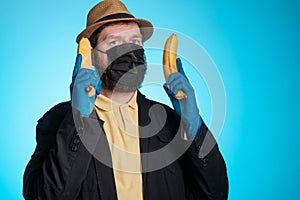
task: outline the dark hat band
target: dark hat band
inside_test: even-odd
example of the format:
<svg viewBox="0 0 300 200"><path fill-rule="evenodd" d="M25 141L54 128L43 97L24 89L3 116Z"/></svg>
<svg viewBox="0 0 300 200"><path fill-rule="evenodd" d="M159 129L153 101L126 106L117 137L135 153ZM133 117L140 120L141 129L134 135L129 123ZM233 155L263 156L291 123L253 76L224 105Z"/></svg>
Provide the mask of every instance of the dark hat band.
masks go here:
<svg viewBox="0 0 300 200"><path fill-rule="evenodd" d="M102 18L101 18L94 23L96 23L107 20L122 18L135 18L135 17L129 14L125 13L116 13L118 14L113 14L106 16Z"/></svg>

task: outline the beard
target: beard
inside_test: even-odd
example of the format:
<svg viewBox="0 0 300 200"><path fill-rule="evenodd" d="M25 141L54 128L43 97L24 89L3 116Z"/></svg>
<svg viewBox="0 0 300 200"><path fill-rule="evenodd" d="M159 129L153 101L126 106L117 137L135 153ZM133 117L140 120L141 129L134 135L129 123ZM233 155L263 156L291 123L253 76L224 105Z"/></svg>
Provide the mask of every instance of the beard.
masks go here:
<svg viewBox="0 0 300 200"><path fill-rule="evenodd" d="M117 81L113 80L108 77L106 73L103 73L101 77L102 83L102 88L103 88L109 91L121 92L124 93L129 92L133 92L137 90L141 85L144 79L145 73L139 74L139 76L142 76L141 81L136 83L136 84L128 86L129 85L125 85Z"/></svg>
<svg viewBox="0 0 300 200"><path fill-rule="evenodd" d="M102 74L100 70L102 83L102 87L110 91L123 92L132 92L137 90L140 86L144 79L144 76L146 72L146 59L143 47L135 44L129 43L113 47L106 51L107 57L110 64L105 68L101 68L103 69Z"/></svg>

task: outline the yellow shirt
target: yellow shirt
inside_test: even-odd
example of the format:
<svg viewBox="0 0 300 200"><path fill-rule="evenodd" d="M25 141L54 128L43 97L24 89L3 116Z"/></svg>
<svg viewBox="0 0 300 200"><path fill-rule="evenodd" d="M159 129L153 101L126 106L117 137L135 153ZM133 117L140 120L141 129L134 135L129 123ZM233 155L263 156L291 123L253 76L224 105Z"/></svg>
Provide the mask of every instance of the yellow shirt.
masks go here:
<svg viewBox="0 0 300 200"><path fill-rule="evenodd" d="M143 192L141 168L141 164L139 140L138 117L138 108L136 100L137 94L136 92L128 103L129 104L120 104L115 102L101 94L96 97L95 107L98 117L104 121L103 127L108 140L111 153L116 188L118 200L143 200Z"/></svg>

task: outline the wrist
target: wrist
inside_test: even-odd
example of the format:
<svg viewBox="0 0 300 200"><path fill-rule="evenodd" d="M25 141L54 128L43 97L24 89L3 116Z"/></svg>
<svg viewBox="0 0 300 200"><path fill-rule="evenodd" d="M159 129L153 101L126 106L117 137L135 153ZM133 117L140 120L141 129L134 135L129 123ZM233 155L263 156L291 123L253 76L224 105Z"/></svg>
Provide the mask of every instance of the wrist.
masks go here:
<svg viewBox="0 0 300 200"><path fill-rule="evenodd" d="M195 117L194 118L189 120L185 123L186 125L186 130L187 138L188 140L192 140L199 135L201 127L203 122L201 116L199 115Z"/></svg>

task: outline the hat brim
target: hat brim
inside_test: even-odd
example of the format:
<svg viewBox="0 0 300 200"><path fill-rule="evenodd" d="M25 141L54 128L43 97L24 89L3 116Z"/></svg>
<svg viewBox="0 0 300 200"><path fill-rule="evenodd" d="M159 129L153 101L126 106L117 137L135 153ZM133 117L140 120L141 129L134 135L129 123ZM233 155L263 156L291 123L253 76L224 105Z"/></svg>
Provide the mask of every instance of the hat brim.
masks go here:
<svg viewBox="0 0 300 200"><path fill-rule="evenodd" d="M104 25L108 23L122 21L129 21L136 22L139 26L141 29L141 30L143 37L143 41L145 41L150 38L153 33L153 27L152 23L146 20L138 18L119 18L115 19L112 19L98 22L94 24L89 26L78 35L76 39L76 41L78 44L82 37L90 38L93 33L99 28Z"/></svg>

